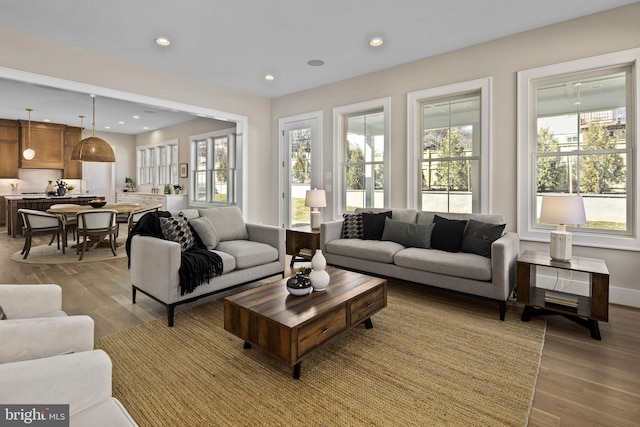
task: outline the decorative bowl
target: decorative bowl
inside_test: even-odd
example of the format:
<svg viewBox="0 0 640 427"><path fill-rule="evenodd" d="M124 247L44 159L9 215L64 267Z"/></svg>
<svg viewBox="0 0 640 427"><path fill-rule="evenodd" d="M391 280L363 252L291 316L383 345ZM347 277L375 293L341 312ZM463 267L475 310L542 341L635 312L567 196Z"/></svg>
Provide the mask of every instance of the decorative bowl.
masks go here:
<svg viewBox="0 0 640 427"><path fill-rule="evenodd" d="M293 276L287 280L287 284L286 286L289 293L296 296L301 296L306 295L312 292L313 290L310 279L300 272L299 272L294 276Z"/></svg>
<svg viewBox="0 0 640 427"><path fill-rule="evenodd" d="M106 200L92 200L88 203L94 208L100 208L106 205Z"/></svg>

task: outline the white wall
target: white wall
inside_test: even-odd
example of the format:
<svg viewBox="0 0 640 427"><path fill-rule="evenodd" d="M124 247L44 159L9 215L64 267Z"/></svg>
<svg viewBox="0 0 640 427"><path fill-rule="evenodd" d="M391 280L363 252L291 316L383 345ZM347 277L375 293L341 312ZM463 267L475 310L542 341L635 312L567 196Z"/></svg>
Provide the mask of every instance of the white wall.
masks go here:
<svg viewBox="0 0 640 427"><path fill-rule="evenodd" d="M407 93L487 77L493 77L492 98L493 102L491 152L492 211L505 215L508 230L516 231L516 151L516 73L520 70L633 48L640 47L640 3L500 39L317 88L272 100L271 131L272 144L277 148L279 118L320 110L324 111L324 172L332 172L333 147L332 108L384 97L391 97L391 174L390 207L407 207L407 179L405 175L407 156ZM575 247L574 254L578 256L603 257L606 261L611 275L612 301L631 301L640 307L640 252ZM521 242L521 249L548 251L548 244ZM333 211L332 201L328 200L329 206L323 210L326 217ZM424 40L423 43L437 43L437 40Z"/></svg>

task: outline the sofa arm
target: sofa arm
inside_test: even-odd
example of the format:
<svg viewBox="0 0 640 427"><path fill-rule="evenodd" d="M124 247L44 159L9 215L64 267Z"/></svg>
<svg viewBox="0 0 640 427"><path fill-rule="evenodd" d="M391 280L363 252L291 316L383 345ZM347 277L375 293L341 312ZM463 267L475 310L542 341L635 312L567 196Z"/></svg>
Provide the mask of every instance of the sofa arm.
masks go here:
<svg viewBox="0 0 640 427"><path fill-rule="evenodd" d="M492 281L503 293L501 299L506 300L515 287L516 281L516 262L520 252L519 245L519 238L516 232L507 232L493 243L491 247L492 259Z"/></svg>
<svg viewBox="0 0 640 427"><path fill-rule="evenodd" d="M94 322L91 317L82 315L76 316L7 320L0 321L0 342L4 344L0 346L0 363L4 363L35 359L59 355L64 353L88 351L93 350L94 340Z"/></svg>
<svg viewBox="0 0 640 427"><path fill-rule="evenodd" d="M136 235L131 239L130 262L130 278L131 284L166 303L170 303L171 290L177 289L179 285L179 270L181 263L181 248L179 243L154 237Z"/></svg>
<svg viewBox="0 0 640 427"><path fill-rule="evenodd" d="M69 404L71 415L99 401L111 397L112 389L112 363L108 355L102 350L89 351L40 359L10 363L0 364L0 375L2 387L0 387L0 401L4 404Z"/></svg>
<svg viewBox="0 0 640 427"><path fill-rule="evenodd" d="M340 239L342 232L343 220L337 220L335 221L325 222L321 224L320 233L320 248L325 254L325 247L326 243L333 240Z"/></svg>
<svg viewBox="0 0 640 427"><path fill-rule="evenodd" d="M247 223L246 225L249 236L249 240L270 245L278 250L279 260L283 267L283 272L285 267L285 258L286 254L285 245L285 230L281 227L261 224Z"/></svg>
<svg viewBox="0 0 640 427"><path fill-rule="evenodd" d="M36 317L41 316L45 314L62 310L62 290L60 286L56 284L2 284L0 287L0 304L8 319L18 319Z"/></svg>

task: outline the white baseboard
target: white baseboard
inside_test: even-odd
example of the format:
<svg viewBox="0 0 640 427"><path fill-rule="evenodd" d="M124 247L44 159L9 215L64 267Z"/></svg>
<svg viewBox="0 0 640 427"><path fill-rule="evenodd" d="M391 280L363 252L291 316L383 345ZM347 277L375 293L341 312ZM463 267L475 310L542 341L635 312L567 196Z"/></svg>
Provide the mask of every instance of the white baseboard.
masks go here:
<svg viewBox="0 0 640 427"><path fill-rule="evenodd" d="M636 308L640 308L640 290L636 290L625 288L614 287L610 287L609 292L609 299L610 303L633 307Z"/></svg>

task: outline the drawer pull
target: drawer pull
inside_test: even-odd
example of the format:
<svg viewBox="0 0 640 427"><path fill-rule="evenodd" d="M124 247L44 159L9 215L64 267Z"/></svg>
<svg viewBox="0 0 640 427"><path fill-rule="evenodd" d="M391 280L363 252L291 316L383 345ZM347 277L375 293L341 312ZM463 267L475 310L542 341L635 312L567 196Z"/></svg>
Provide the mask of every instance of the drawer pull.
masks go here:
<svg viewBox="0 0 640 427"><path fill-rule="evenodd" d="M323 327L322 331L322 335L323 334L329 333L327 332L332 328L327 327Z"/></svg>
<svg viewBox="0 0 640 427"><path fill-rule="evenodd" d="M370 301L366 303L367 307L370 307L374 305L374 303Z"/></svg>

